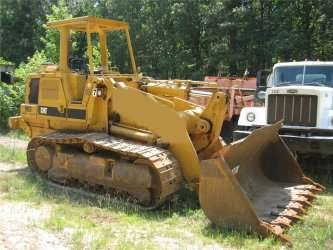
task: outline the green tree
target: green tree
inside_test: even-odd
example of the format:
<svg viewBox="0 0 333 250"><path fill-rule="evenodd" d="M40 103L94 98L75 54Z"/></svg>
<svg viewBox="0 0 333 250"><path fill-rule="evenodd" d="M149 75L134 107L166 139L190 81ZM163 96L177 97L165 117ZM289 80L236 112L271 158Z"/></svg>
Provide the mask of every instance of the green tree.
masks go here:
<svg viewBox="0 0 333 250"><path fill-rule="evenodd" d="M60 45L59 41L60 37L59 31L55 29L48 29L46 24L43 24L43 28L45 29L45 36L42 37L41 40L44 46L45 54L49 61L53 63L57 63L59 59L59 53ZM52 5L50 14L46 16L47 18L47 22L50 22L60 20L67 19L72 17L66 4L64 0L59 0L57 4L58 5Z"/></svg>
<svg viewBox="0 0 333 250"><path fill-rule="evenodd" d="M207 74L217 74L221 72L227 75L241 75L247 67L254 72L259 69L270 67L279 58L286 60L294 59L301 60L305 58L312 59L320 58L324 60L332 60L333 44L333 2L325 0L296 0L292 1L280 0L120 0L83 0L79 1L65 0L2 0L0 8L0 56L18 63L30 56L37 50L44 50L50 61L57 62L59 50L59 34L54 30L47 30L41 25L45 22L79 16L90 15L121 20L129 22L132 40L137 62L146 74L159 78L184 78L201 79ZM127 48L122 36L113 35L108 38L110 42L111 61L122 68L129 69ZM72 34L73 51L83 56L85 49L85 36L78 34Z"/></svg>
<svg viewBox="0 0 333 250"><path fill-rule="evenodd" d="M51 5L55 1L49 0L1 0L0 7L0 56L1 56L17 64L25 60L29 56L31 56L34 52L42 47L42 44L40 38L44 33L43 24L46 20L46 13L48 12Z"/></svg>

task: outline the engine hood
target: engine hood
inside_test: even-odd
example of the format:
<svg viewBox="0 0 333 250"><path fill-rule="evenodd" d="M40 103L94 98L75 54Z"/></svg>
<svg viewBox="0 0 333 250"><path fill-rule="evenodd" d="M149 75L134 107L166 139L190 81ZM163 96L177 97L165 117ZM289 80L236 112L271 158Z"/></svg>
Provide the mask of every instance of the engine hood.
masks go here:
<svg viewBox="0 0 333 250"><path fill-rule="evenodd" d="M333 93L333 88L330 87L314 86L294 85L290 86L287 86L275 87L267 89L267 94L291 94L310 95L318 95L318 96L325 93L328 94L332 95Z"/></svg>

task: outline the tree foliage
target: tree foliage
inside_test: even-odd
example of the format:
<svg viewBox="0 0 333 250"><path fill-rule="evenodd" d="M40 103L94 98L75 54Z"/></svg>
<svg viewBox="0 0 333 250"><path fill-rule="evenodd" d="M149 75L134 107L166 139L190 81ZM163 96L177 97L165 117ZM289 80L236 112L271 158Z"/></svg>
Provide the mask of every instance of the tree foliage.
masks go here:
<svg viewBox="0 0 333 250"><path fill-rule="evenodd" d="M49 21L78 16L91 15L130 22L132 41L138 64L146 74L160 78L183 78L202 79L206 74L214 75L220 73L232 75L241 75L246 67L254 72L259 69L271 67L278 59L285 60L301 60L305 58L312 59L332 60L333 48L333 1L322 0L198 0L48 0L2 0L0 11L0 56L18 63L33 55L36 50L45 50L45 54L49 61L54 62L58 60L58 34L54 31L46 31L42 24ZM127 60L126 45L119 43L119 38L113 37L116 42L112 43L111 59L115 64L126 67ZM76 36L76 50L84 50L79 42L80 38Z"/></svg>
<svg viewBox="0 0 333 250"><path fill-rule="evenodd" d="M44 51L36 51L32 57L28 57L27 63L22 62L19 66L15 71L15 77L20 80L17 83L23 85L26 78L28 74L39 71L42 64L47 62L48 60L47 56L46 56Z"/></svg>
<svg viewBox="0 0 333 250"><path fill-rule="evenodd" d="M40 49L43 45L40 39L44 34L43 24L46 22L46 15L50 10L50 5L56 4L57 0L50 0L46 1L42 0L0 0L0 56L17 64L27 59L28 56L32 56L36 50Z"/></svg>
<svg viewBox="0 0 333 250"><path fill-rule="evenodd" d="M41 37L42 44L43 42L45 54L49 61L53 63L57 63L59 59L59 51L60 47L59 40L60 38L59 31L55 29L48 29L46 24L43 24L43 28L45 29L45 36ZM71 18L72 16L69 12L69 11L64 0L59 0L58 4L56 5L52 5L50 14L46 15L46 18L48 22L66 19Z"/></svg>

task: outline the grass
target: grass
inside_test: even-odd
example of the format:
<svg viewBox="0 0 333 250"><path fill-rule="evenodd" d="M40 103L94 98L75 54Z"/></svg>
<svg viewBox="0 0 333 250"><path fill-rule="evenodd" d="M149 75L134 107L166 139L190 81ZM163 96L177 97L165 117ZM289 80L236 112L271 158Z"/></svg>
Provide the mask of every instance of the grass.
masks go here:
<svg viewBox="0 0 333 250"><path fill-rule="evenodd" d="M117 249L185 249L195 245L200 249L206 246L221 245L240 249L259 248L263 249L272 247L279 248L281 244L271 238L260 241L257 237L236 232L221 230L212 227L200 208L193 194L186 190L176 196L175 200L155 211L145 211L137 206L129 204L116 198L109 198L92 200L84 199L71 194L55 192L37 178L27 175L17 175L10 177L0 177L0 191L6 195L1 199L13 201L28 201L34 206L47 203L52 209L50 217L44 221L43 227L48 230L58 232L70 232L70 241L73 249L104 249L108 248Z"/></svg>
<svg viewBox="0 0 333 250"><path fill-rule="evenodd" d="M5 162L16 162L24 164L26 164L26 155L25 150L20 149L13 147L11 148L0 145L0 161Z"/></svg>
<svg viewBox="0 0 333 250"><path fill-rule="evenodd" d="M47 185L44 181L29 174L29 170L22 170L15 174L0 174L0 190L2 202L8 200L18 202L23 201L37 207L41 204L48 204L52 209L51 214L43 223L42 227L46 230L67 234L72 249L185 249L192 248L201 249L208 247L215 249L219 247L239 249L278 249L286 247L272 237L261 239L256 236L243 233L214 227L205 216L199 205L195 194L184 189L174 196L173 200L157 210L151 211L142 210L139 206L127 203L125 200L114 197L98 197L94 199L90 199L68 192L56 190ZM332 249L333 243L333 189L330 185L325 192L319 195L313 206L305 217L303 223L298 223L286 233L293 239L294 249ZM24 152L18 151L14 153L10 150L0 147L0 161L17 161L24 163L22 156Z"/></svg>
<svg viewBox="0 0 333 250"><path fill-rule="evenodd" d="M29 140L29 138L28 136L23 130L19 129L0 129L0 135L9 136L7 137L23 140Z"/></svg>

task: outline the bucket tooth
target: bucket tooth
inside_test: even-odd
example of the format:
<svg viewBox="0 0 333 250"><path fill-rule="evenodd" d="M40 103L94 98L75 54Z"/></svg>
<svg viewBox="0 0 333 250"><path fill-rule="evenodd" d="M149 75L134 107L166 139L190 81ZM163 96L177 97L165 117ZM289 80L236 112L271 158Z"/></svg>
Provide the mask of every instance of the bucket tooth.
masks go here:
<svg viewBox="0 0 333 250"><path fill-rule="evenodd" d="M311 184L315 186L319 189L321 190L319 191L324 191L326 188L322 185L318 183L313 181L313 180L306 176L303 176L303 180L309 184Z"/></svg>
<svg viewBox="0 0 333 250"><path fill-rule="evenodd" d="M308 199L312 199L311 200L315 198L315 195L311 192L307 190L303 190L297 189L299 190L293 189L291 189L291 194L293 195L297 195L305 197Z"/></svg>
<svg viewBox="0 0 333 250"><path fill-rule="evenodd" d="M290 228L293 221L290 219L286 217L279 217L277 218L271 222L269 223L273 225L278 225L284 228Z"/></svg>
<svg viewBox="0 0 333 250"><path fill-rule="evenodd" d="M302 204L303 204L304 207L311 207L312 205L311 203L306 197L298 195L292 195L291 200L293 202L298 202Z"/></svg>
<svg viewBox="0 0 333 250"><path fill-rule="evenodd" d="M294 187L294 189L299 190L307 190L313 192L319 192L323 191L323 190L315 185L301 185Z"/></svg>
<svg viewBox="0 0 333 250"><path fill-rule="evenodd" d="M295 221L299 220L303 220L302 219L295 210L289 209L285 209L281 214L280 212L280 216L286 217L291 219Z"/></svg>
<svg viewBox="0 0 333 250"><path fill-rule="evenodd" d="M306 212L302 204L298 202L290 202L289 204L285 206L286 205L279 204L278 203L277 208L285 209L287 208L292 209L296 211L300 214L306 214Z"/></svg>
<svg viewBox="0 0 333 250"><path fill-rule="evenodd" d="M297 220L301 220L301 218L295 210L289 209L285 209L281 212L277 211L271 211L270 215L274 216L283 217L289 218L295 221Z"/></svg>
<svg viewBox="0 0 333 250"><path fill-rule="evenodd" d="M284 230L281 226L277 225L273 225L270 223L269 223L262 221L261 223L264 227L275 235L283 235Z"/></svg>
<svg viewBox="0 0 333 250"><path fill-rule="evenodd" d="M280 225L275 225L265 222L262 221L261 224L261 226L267 230L270 234L275 236L276 237L284 243L291 247L292 246L292 242L291 242L290 238L283 234L284 230Z"/></svg>

